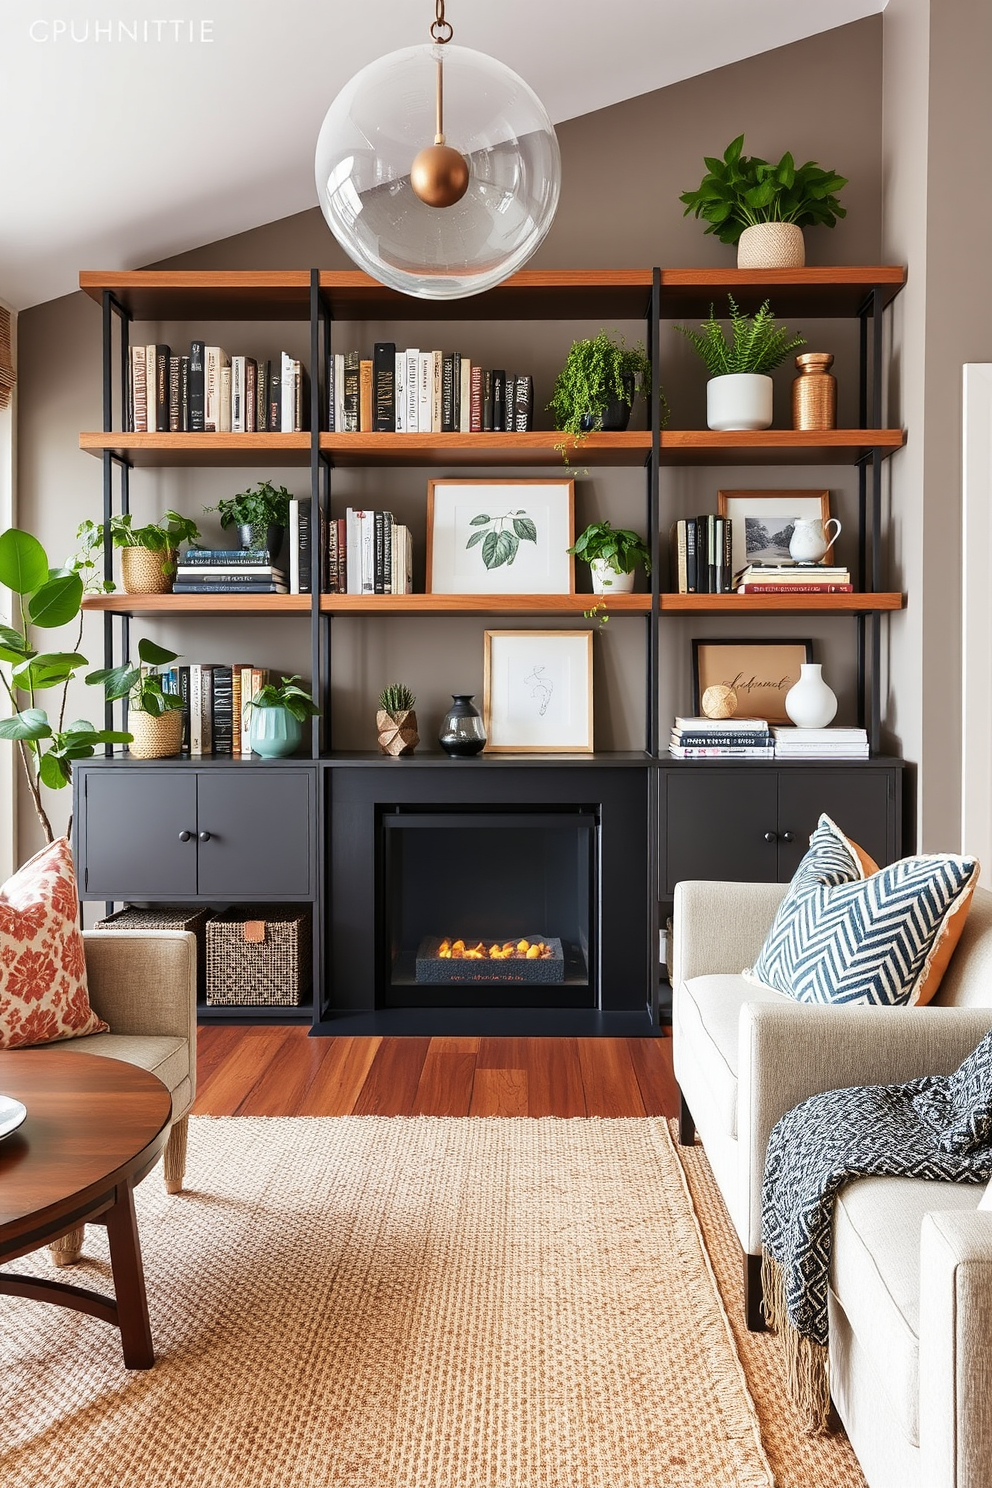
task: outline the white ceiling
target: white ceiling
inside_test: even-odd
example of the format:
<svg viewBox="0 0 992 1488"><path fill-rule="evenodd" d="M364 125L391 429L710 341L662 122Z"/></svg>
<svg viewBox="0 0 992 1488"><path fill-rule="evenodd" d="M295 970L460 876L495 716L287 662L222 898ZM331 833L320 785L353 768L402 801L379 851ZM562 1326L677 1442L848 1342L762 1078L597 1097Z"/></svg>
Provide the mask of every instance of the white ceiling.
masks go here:
<svg viewBox="0 0 992 1488"><path fill-rule="evenodd" d="M185 0L166 6L147 0L0 0L0 45L6 137L0 169L0 299L19 309L72 291L80 267L103 269L136 267L314 206L313 151L320 124L331 99L353 73L382 53L425 40L434 7L425 0ZM556 123L880 11L883 0L576 0L447 0L458 44L493 54L527 78Z"/></svg>

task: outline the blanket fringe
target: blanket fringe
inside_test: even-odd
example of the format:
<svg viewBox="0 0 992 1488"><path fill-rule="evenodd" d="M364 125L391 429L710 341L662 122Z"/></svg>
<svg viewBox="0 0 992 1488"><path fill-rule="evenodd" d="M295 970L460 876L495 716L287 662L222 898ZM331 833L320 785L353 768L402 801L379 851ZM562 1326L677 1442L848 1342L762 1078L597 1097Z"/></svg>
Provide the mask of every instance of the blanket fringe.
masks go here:
<svg viewBox="0 0 992 1488"><path fill-rule="evenodd" d="M827 1365L828 1349L802 1336L788 1320L783 1272L768 1250L763 1250L761 1273L764 1313L769 1326L779 1336L785 1355L787 1389L800 1418L801 1428L809 1435L827 1434L830 1405Z"/></svg>

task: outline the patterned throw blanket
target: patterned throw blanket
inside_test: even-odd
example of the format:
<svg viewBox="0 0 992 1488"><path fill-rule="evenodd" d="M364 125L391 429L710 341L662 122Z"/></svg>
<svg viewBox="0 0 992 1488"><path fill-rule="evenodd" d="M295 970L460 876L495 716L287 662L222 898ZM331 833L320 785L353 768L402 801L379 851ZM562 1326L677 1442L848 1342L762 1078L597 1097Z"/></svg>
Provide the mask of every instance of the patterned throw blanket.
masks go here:
<svg viewBox="0 0 992 1488"><path fill-rule="evenodd" d="M969 1183L987 1182L992 1176L992 1031L952 1075L921 1078L904 1084L835 1090L812 1097L789 1111L774 1127L767 1152L762 1195L763 1287L766 1318L785 1343L789 1392L809 1433L825 1431L829 1407L827 1375L827 1302L834 1198L844 1181L861 1176L893 1175Z"/></svg>

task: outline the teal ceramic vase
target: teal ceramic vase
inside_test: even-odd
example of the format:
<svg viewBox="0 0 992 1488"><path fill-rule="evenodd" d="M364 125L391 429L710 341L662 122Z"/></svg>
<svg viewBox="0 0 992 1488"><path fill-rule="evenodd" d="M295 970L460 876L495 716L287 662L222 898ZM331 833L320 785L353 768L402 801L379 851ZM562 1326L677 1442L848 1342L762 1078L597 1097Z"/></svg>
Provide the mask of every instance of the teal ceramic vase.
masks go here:
<svg viewBox="0 0 992 1488"><path fill-rule="evenodd" d="M248 738L252 752L264 758L276 758L292 755L299 748L302 738L302 724L284 706L266 707L253 706L250 711Z"/></svg>

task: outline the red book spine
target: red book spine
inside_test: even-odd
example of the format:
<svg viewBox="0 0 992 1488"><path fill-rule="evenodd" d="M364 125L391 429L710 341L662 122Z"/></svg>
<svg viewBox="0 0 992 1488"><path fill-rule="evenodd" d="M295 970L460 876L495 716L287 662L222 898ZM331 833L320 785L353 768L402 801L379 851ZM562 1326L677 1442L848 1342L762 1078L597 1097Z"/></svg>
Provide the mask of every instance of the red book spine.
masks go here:
<svg viewBox="0 0 992 1488"><path fill-rule="evenodd" d="M470 432L482 432L483 371L482 367L473 364L471 369Z"/></svg>
<svg viewBox="0 0 992 1488"><path fill-rule="evenodd" d="M739 587L737 592L743 594L814 594L853 593L853 584L782 584L768 583L766 584L746 584Z"/></svg>

